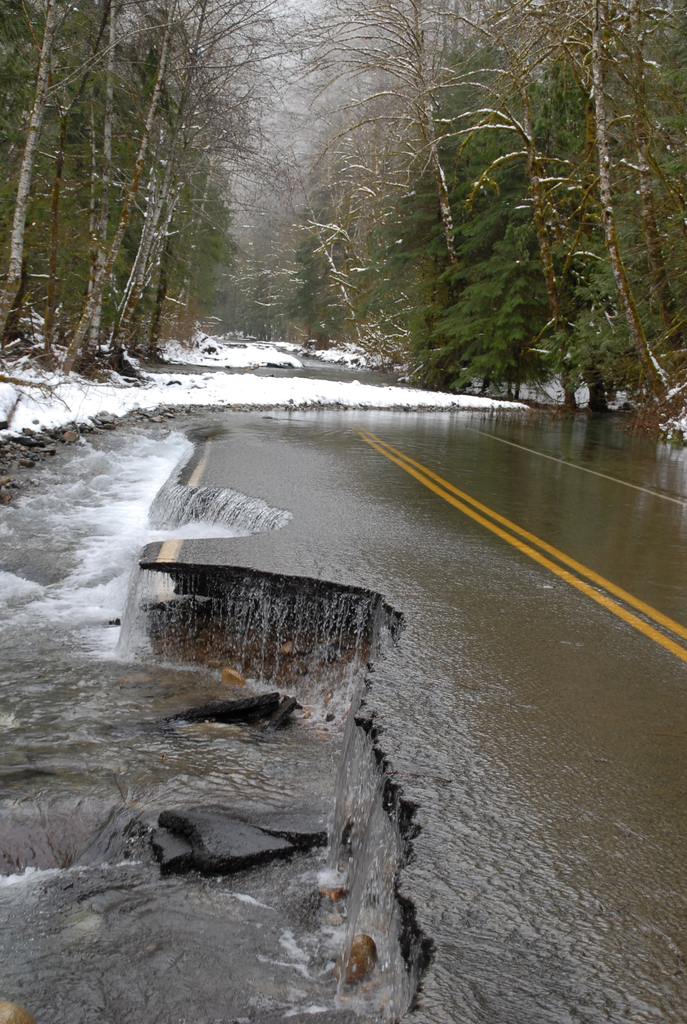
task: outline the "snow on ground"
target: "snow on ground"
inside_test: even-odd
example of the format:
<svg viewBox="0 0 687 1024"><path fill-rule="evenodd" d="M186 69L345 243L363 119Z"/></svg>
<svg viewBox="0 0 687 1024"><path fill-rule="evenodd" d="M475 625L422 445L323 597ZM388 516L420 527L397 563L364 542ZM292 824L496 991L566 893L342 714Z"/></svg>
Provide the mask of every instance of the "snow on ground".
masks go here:
<svg viewBox="0 0 687 1024"><path fill-rule="evenodd" d="M668 401L672 400L678 404L682 401L682 407L676 415L666 417L665 421L660 423L660 429L667 439L679 441L687 441L687 398L684 394L687 389L687 383L675 388L668 393L667 397ZM679 399L682 392L683 398Z"/></svg>
<svg viewBox="0 0 687 1024"><path fill-rule="evenodd" d="M325 350L322 349L309 352L311 356L321 362L352 367L358 367L363 368L371 366L371 361L366 353L352 342L343 347L339 347Z"/></svg>
<svg viewBox="0 0 687 1024"><path fill-rule="evenodd" d="M0 383L0 421L7 418L15 402L19 400L11 420L11 433L19 432L24 428L55 428L71 422L82 422L100 413L121 416L134 409L153 409L159 406L175 406L308 407L341 407L355 409L444 410L477 410L493 412L527 411L527 407L521 403L494 400L490 398L432 392L398 387L292 377L273 378L249 374L204 373L200 374L146 373L142 385L134 386L120 378L112 383L95 383L73 375L68 378L58 374L40 376L23 368L21 376L35 385L24 389ZM38 383L54 387L52 395L40 394Z"/></svg>
<svg viewBox="0 0 687 1024"><path fill-rule="evenodd" d="M280 351L271 344L249 341L245 342L229 342L221 338L201 334L195 337L193 346L185 346L173 340L166 344L163 355L165 362L180 364L234 368L267 367L288 367L301 368L302 364L298 358L284 351Z"/></svg>
<svg viewBox="0 0 687 1024"><path fill-rule="evenodd" d="M288 352L294 352L321 362L354 368L381 369L385 362L381 357L369 353L354 343L347 343L342 346L329 349L319 349L315 348L316 343L313 341L304 346L286 342L274 342L275 347Z"/></svg>

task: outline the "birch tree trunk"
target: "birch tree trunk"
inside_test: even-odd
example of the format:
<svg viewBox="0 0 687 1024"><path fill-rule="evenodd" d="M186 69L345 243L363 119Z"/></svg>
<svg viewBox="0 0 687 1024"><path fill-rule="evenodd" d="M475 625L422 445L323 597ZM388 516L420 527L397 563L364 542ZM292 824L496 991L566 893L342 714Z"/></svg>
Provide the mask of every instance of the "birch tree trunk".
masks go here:
<svg viewBox="0 0 687 1024"><path fill-rule="evenodd" d="M118 225L105 259L97 269L92 292L85 302L81 316L65 358L63 369L66 374L70 373L76 357L85 341L96 307L101 303L103 290L117 258L131 214L144 166L150 140L157 113L163 83L165 77L168 58L172 18L171 8L168 13L160 59L153 92L135 166L120 214Z"/></svg>
<svg viewBox="0 0 687 1024"><path fill-rule="evenodd" d="M168 208L165 220L164 234L168 227L176 201L170 205L169 199L178 157L179 139L187 109L192 80L197 67L201 41L205 23L208 0L201 0L200 11L191 48L191 58L185 72L176 118L168 149L163 180L160 188L156 193L152 206L147 209L137 253L125 289L119 317L112 334L112 346L116 347L117 339L126 333L145 288L151 265L151 252L159 252L161 239L158 225L166 203ZM207 183L201 207L201 215L204 208L207 192Z"/></svg>
<svg viewBox="0 0 687 1024"><path fill-rule="evenodd" d="M173 143L167 159L163 181L146 213L137 252L124 293L120 315L112 336L112 345L115 346L117 338L126 333L137 305L143 293L148 270L151 251L157 234L161 215L165 204L168 200L172 182L173 167L175 163L175 147Z"/></svg>
<svg viewBox="0 0 687 1024"><path fill-rule="evenodd" d="M103 132L103 152L100 201L97 234L93 239L93 247L95 254L92 284L100 271L104 268L106 257L107 232L109 219L109 196L112 168L112 142L114 107L114 71L117 34L117 3L111 3L110 10L109 43L106 77L106 93ZM102 289L95 302L90 327L91 346L96 347L99 341L103 294ZM91 285L89 297L93 289Z"/></svg>
<svg viewBox="0 0 687 1024"><path fill-rule="evenodd" d="M620 252L612 196L610 173L610 157L607 136L603 72L602 67L602 41L603 19L600 0L595 0L592 39L592 61L600 196L606 248L614 277L619 297L628 325L632 341L647 379L654 390L662 390L662 383L658 369L652 357Z"/></svg>
<svg viewBox="0 0 687 1024"><path fill-rule="evenodd" d="M57 281L57 256L59 225L59 204L66 143L67 123L68 118L66 112L60 119L60 123L52 193L51 198L49 259L47 293L46 298L44 326L44 350L47 355L51 352L53 343L56 297Z"/></svg>
<svg viewBox="0 0 687 1024"><path fill-rule="evenodd" d="M0 335L4 348L7 320L20 286L21 280L27 207L32 183L33 171L49 89L49 80L53 47L59 20L58 0L47 0L46 19L37 76L36 89L19 176L12 226L8 271L0 300Z"/></svg>
<svg viewBox="0 0 687 1024"><path fill-rule="evenodd" d="M444 236L448 258L451 265L457 265L457 261L453 239L454 226L450 204L450 198L443 167L440 158L431 110L427 106L422 112L420 128L424 141L428 151L430 164L435 181Z"/></svg>

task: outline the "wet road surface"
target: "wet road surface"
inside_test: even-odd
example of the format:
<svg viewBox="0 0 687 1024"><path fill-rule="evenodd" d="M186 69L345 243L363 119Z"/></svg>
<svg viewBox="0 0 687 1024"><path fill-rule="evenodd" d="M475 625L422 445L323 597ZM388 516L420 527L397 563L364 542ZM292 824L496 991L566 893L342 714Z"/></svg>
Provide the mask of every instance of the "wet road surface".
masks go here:
<svg viewBox="0 0 687 1024"><path fill-rule="evenodd" d="M411 1019L534 1024L551 1021L682 1021L687 1000L684 965L687 894L685 845L687 706L687 666L684 661L456 508L367 443L354 428L365 429L494 511L686 628L685 508L678 500L687 494L686 453L633 440L608 421L502 423L463 414L275 413L195 416L191 435L197 446L180 482L235 489L293 514L286 527L246 537L184 538L175 559L252 566L268 571L311 576L379 591L406 619L401 642L373 671L367 700L384 728L381 741L407 797L417 803L421 831L400 881L436 951ZM21 675L26 708L31 704L31 671ZM595 470L583 472L558 458Z"/></svg>
<svg viewBox="0 0 687 1024"><path fill-rule="evenodd" d="M681 1019L687 994L682 967L687 896L684 841L687 668L683 661L447 504L362 441L352 427L366 428L500 513L685 627L685 506L623 485L623 480L676 498L686 494L684 452L654 449L597 423L505 427L463 418L388 415L307 417L296 415L233 422L210 443L204 482L225 482L294 512L292 522L282 531L214 545L190 541L182 557L190 560L229 559L280 571L312 574L378 589L405 615L406 629L399 647L376 672L371 697L388 729L386 740L408 796L419 801L424 828L404 884L421 907L425 925L438 944L417 1017L485 1021ZM618 478L612 481L496 442L490 432Z"/></svg>

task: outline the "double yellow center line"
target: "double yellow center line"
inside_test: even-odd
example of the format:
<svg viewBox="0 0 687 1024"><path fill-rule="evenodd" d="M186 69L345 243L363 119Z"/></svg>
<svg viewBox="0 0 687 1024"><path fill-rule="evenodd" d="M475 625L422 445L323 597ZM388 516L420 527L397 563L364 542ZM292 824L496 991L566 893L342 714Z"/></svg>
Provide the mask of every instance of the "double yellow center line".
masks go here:
<svg viewBox="0 0 687 1024"><path fill-rule="evenodd" d="M426 467L379 438L369 430L357 429L357 433L373 448L404 470L429 489L465 514L574 587L682 660L687 664L687 649L670 636L665 634L624 606L628 605L676 636L687 641L687 628L634 596L468 495ZM624 604L611 600L609 593L620 599Z"/></svg>

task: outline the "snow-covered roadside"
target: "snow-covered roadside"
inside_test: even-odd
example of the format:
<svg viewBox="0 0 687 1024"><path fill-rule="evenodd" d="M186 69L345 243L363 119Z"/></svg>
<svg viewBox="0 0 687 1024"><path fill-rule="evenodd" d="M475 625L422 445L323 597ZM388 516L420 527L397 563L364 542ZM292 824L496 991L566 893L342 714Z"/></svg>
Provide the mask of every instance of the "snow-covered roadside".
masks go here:
<svg viewBox="0 0 687 1024"><path fill-rule="evenodd" d="M162 354L165 362L176 364L188 364L200 366L233 368L266 367L288 367L301 368L302 364L299 359L285 351L280 351L271 344L251 341L241 342L228 342L224 339L201 334L196 336L193 345L185 346L173 340L166 344Z"/></svg>
<svg viewBox="0 0 687 1024"><path fill-rule="evenodd" d="M5 420L17 401L9 430L0 430L0 435L19 432L24 428L56 428L68 423L85 421L101 413L122 416L135 409L151 410L160 406L221 406L251 408L265 407L378 409L513 412L528 410L523 403L500 401L487 398L431 392L397 387L302 378L273 378L250 374L234 375L221 373L187 374L176 376L172 373L147 373L142 385L135 386L123 381L112 383L94 383L73 375L67 378L57 374L40 376L33 371L23 370L21 375L35 385L24 389L0 383L0 421ZM37 384L49 385L54 389L51 395L40 394Z"/></svg>

